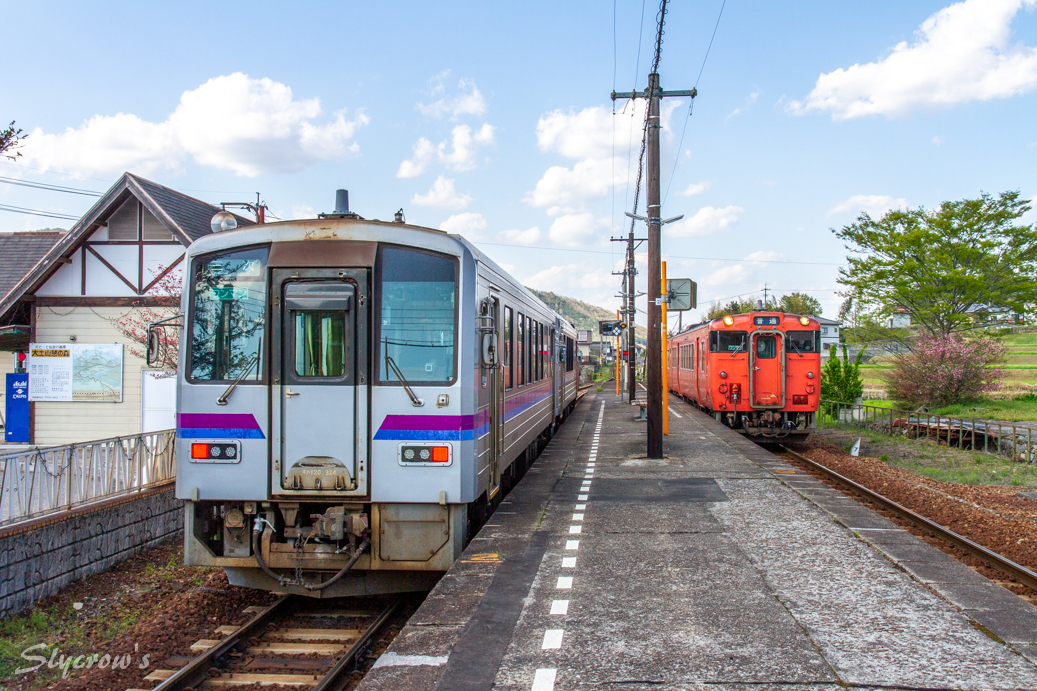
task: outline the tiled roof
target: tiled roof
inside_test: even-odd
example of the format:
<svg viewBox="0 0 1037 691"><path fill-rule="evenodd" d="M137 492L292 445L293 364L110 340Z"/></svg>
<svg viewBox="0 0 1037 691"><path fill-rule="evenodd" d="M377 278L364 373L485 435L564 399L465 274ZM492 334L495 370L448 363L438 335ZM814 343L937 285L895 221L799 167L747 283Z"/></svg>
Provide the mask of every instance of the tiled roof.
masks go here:
<svg viewBox="0 0 1037 691"><path fill-rule="evenodd" d="M7 295L36 265L65 233L64 231L38 231L28 232L0 233L0 299Z"/></svg>
<svg viewBox="0 0 1037 691"><path fill-rule="evenodd" d="M220 211L220 207L199 200L127 172L126 177L131 178L172 221L193 241L212 233L210 224L212 217ZM235 214L240 226L251 225L255 222ZM164 222L160 214L155 214ZM176 234L176 229L169 229ZM148 206L146 200L142 200Z"/></svg>

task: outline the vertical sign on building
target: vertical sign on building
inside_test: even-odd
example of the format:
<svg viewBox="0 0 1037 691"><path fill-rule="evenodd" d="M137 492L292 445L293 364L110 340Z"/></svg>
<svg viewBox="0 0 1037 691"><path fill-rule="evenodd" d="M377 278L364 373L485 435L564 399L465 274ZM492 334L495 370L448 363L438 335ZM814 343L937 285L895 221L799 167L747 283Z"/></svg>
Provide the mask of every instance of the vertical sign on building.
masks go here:
<svg viewBox="0 0 1037 691"><path fill-rule="evenodd" d="M30 349L28 370L29 378L29 386L28 391L29 401L72 401L72 382L73 368L72 347L68 344L46 344L32 343Z"/></svg>
<svg viewBox="0 0 1037 691"><path fill-rule="evenodd" d="M28 374L24 373L6 373L5 405L5 441L9 443L28 443L30 439L29 433L30 411L28 393Z"/></svg>

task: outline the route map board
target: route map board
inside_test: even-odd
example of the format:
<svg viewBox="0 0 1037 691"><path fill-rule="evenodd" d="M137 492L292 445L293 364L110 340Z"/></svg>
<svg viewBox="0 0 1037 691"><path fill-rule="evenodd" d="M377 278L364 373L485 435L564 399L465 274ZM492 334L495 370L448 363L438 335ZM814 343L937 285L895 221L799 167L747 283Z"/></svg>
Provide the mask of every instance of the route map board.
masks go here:
<svg viewBox="0 0 1037 691"><path fill-rule="evenodd" d="M123 385L123 344L30 344L29 371L29 401L88 401L121 402Z"/></svg>

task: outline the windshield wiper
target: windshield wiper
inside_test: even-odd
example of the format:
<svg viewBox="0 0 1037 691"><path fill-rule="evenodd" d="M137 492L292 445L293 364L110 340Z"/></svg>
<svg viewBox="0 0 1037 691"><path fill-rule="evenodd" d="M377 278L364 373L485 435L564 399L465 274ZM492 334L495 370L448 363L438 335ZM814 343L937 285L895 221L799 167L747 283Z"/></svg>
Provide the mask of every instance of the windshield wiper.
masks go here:
<svg viewBox="0 0 1037 691"><path fill-rule="evenodd" d="M255 365L259 362L261 354L261 343L255 354L246 365L242 372L238 377L223 393L216 401L217 405L226 405L229 397L239 383L245 378ZM258 371L257 378L258 380Z"/></svg>
<svg viewBox="0 0 1037 691"><path fill-rule="evenodd" d="M424 405L424 401L416 396L416 395L392 357L387 354L385 356L387 364L400 381L407 394L416 408Z"/></svg>

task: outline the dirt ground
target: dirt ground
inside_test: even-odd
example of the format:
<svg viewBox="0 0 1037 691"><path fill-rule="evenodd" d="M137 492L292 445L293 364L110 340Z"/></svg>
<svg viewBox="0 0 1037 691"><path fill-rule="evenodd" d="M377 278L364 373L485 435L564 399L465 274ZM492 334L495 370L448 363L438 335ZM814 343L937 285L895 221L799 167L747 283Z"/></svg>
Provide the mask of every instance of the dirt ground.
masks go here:
<svg viewBox="0 0 1037 691"><path fill-rule="evenodd" d="M1027 488L1009 485L973 485L939 480L896 467L893 462L869 455L877 449L863 446L859 457L851 456L844 448L845 437L823 432L808 442L790 447L815 461L864 486L1032 570L1037 570L1037 501L1019 493ZM1009 583L1002 573L986 566L980 560L961 551L875 506L871 507L924 540L961 560L995 581L1030 599L1037 600L1037 593L1013 582ZM897 452L908 457L912 452L930 454L931 449L913 449L898 443ZM810 472L808 467L790 456L785 457L790 463ZM817 477L842 490L815 471Z"/></svg>

